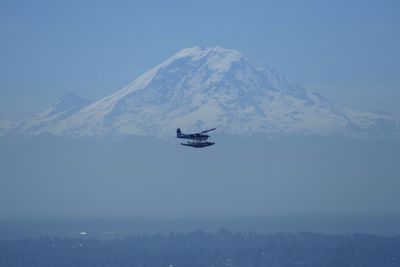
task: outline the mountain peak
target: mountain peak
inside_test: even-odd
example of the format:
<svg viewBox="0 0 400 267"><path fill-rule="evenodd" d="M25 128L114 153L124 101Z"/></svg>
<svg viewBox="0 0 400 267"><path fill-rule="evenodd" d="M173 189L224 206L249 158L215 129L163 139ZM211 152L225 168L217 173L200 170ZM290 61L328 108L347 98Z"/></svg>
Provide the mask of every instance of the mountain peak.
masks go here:
<svg viewBox="0 0 400 267"><path fill-rule="evenodd" d="M232 63L240 61L244 56L240 51L232 49L228 49L217 46L213 47L209 46L194 46L196 47L186 48L181 50L161 64L160 67L165 67L173 63L180 62L189 62L196 63L201 62L210 69L221 71L225 71L229 69Z"/></svg>
<svg viewBox="0 0 400 267"><path fill-rule="evenodd" d="M213 54L215 55L226 56L242 56L242 54L240 51L233 49L229 49L218 46L194 46L196 47L187 48L183 49L176 53L173 57L179 58L182 57L202 57Z"/></svg>

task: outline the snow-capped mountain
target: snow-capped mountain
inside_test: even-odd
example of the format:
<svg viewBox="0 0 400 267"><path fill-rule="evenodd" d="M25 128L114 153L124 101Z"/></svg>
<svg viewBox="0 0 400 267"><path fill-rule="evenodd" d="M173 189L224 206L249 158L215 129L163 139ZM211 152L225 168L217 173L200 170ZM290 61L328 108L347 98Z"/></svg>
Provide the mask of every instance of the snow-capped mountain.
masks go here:
<svg viewBox="0 0 400 267"><path fill-rule="evenodd" d="M358 112L335 104L318 94L308 91L293 81L272 69L258 66L237 50L226 49L219 47L194 47L182 50L113 94L94 102L90 103L72 95L65 97L48 110L36 114L31 118L12 127L8 132L34 135L47 132L59 136L75 137L117 135L145 135L168 136L174 135L175 129L179 127L187 131L199 130L209 127L217 127L219 132L236 135L273 134L329 135L340 134L362 137L398 136L400 132L399 119L386 115Z"/></svg>

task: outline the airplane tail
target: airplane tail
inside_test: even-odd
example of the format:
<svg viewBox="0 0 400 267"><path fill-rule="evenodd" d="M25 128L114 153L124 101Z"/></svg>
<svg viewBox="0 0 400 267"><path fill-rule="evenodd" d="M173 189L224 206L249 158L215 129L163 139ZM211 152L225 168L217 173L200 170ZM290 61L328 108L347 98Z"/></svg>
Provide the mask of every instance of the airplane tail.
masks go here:
<svg viewBox="0 0 400 267"><path fill-rule="evenodd" d="M177 138L180 138L182 135L182 133L179 127L176 131L177 133Z"/></svg>

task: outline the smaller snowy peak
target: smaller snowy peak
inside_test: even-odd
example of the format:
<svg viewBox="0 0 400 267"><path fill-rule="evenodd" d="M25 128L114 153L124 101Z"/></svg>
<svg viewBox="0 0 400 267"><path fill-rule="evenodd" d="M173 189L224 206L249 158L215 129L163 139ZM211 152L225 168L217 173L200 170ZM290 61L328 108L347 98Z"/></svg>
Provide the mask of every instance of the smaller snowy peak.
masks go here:
<svg viewBox="0 0 400 267"><path fill-rule="evenodd" d="M0 130L3 129L5 129L11 126L13 123L12 121L5 119L1 119L0 122Z"/></svg>
<svg viewBox="0 0 400 267"><path fill-rule="evenodd" d="M67 102L71 103L79 101L86 101L88 100L79 96L74 93L71 92L66 94L58 100L57 103L62 102Z"/></svg>
<svg viewBox="0 0 400 267"><path fill-rule="evenodd" d="M90 101L79 96L73 93L68 93L61 98L52 106L53 112L57 112L62 111L73 108L79 108L84 106L90 103Z"/></svg>
<svg viewBox="0 0 400 267"><path fill-rule="evenodd" d="M2 119L1 121L0 119L0 137L5 136L6 132L11 128L12 128L15 123L11 121L6 119Z"/></svg>
<svg viewBox="0 0 400 267"><path fill-rule="evenodd" d="M11 133L38 134L44 132L49 131L49 128L60 122L64 119L71 116L83 108L91 103L89 100L80 97L72 93L68 93L57 101L53 106L47 109L40 112L35 113L32 117L15 124L11 129Z"/></svg>
<svg viewBox="0 0 400 267"><path fill-rule="evenodd" d="M47 109L40 112L34 114L33 118L37 119L41 119L53 117L58 117L63 114L68 115L66 114L71 114L81 109L87 105L90 104L90 101L86 99L80 97L73 93L68 93L61 98L51 107Z"/></svg>

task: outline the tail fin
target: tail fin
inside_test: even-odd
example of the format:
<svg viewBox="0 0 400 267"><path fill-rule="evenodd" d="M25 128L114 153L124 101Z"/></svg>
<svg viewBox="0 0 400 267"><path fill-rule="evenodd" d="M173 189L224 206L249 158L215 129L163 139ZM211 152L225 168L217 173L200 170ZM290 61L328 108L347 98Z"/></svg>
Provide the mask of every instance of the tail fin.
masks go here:
<svg viewBox="0 0 400 267"><path fill-rule="evenodd" d="M180 128L179 128L176 130L177 134L177 138L180 138L182 135Z"/></svg>

